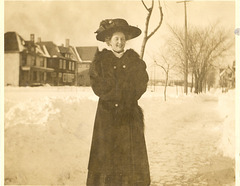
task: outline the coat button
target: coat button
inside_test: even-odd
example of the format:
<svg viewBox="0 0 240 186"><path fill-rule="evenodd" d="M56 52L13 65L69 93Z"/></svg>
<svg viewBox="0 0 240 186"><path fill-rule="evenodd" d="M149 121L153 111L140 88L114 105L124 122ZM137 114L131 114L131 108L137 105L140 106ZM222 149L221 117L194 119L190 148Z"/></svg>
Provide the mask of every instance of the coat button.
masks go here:
<svg viewBox="0 0 240 186"><path fill-rule="evenodd" d="M118 107L118 104L116 102L115 107Z"/></svg>
<svg viewBox="0 0 240 186"><path fill-rule="evenodd" d="M126 65L123 65L123 68L126 68Z"/></svg>
<svg viewBox="0 0 240 186"><path fill-rule="evenodd" d="M116 69L118 67L115 66L112 68Z"/></svg>

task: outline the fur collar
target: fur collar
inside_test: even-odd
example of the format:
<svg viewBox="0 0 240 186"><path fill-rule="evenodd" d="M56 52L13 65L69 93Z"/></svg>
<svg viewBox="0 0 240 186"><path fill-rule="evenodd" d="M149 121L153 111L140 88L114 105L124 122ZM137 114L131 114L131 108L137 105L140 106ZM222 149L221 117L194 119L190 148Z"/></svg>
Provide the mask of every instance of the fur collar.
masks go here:
<svg viewBox="0 0 240 186"><path fill-rule="evenodd" d="M117 58L113 53L111 50L103 49L103 50L98 52L95 57L98 59L102 59L102 58L106 59L107 58ZM127 58L132 59L140 59L138 54L133 49L130 49L126 50L126 51L121 58L118 59L121 59Z"/></svg>

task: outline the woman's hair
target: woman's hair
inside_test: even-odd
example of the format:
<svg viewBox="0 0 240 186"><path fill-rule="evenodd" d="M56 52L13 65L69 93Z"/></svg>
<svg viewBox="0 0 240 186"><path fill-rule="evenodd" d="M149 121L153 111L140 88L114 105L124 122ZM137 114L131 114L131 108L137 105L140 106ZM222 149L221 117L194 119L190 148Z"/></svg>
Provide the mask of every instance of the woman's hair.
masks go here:
<svg viewBox="0 0 240 186"><path fill-rule="evenodd" d="M106 34L105 41L108 46L110 46L110 41L114 33L118 32L122 32L125 36L126 40L128 40L129 36L122 31L120 30L118 31L117 31L110 33L107 35Z"/></svg>
<svg viewBox="0 0 240 186"><path fill-rule="evenodd" d="M107 36L105 37L105 41L108 46L110 46L110 41L112 37L112 33L111 36Z"/></svg>

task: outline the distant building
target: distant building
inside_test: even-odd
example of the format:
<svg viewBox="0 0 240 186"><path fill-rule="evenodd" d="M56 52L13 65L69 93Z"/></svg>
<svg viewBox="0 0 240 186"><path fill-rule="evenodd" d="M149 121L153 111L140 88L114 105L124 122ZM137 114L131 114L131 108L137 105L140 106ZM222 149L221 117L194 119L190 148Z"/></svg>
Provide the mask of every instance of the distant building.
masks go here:
<svg viewBox="0 0 240 186"><path fill-rule="evenodd" d="M224 69L220 69L220 85L222 88L223 92L225 92L229 89L235 88L235 61L233 61L233 63L232 67L228 66L228 67Z"/></svg>
<svg viewBox="0 0 240 186"><path fill-rule="evenodd" d="M64 59L62 67L60 62L59 67L59 73L57 74L61 74L62 78L61 81L62 79L61 83L65 85L77 85L77 65L78 61L79 61L76 53L75 52L73 47L69 45L69 39L66 39L66 43L65 46L59 46L60 53L61 53L63 57L64 55Z"/></svg>
<svg viewBox="0 0 240 186"><path fill-rule="evenodd" d="M53 86L56 86L61 85L61 81L62 77L63 76L59 75L59 69L61 68L66 69L66 62L65 58L61 55L60 51L57 45L51 41L43 41L39 40L37 43L48 57L47 60L47 67L50 68L55 69L51 72L48 72L47 75L47 83Z"/></svg>
<svg viewBox="0 0 240 186"><path fill-rule="evenodd" d="M66 39L65 45L57 46L54 42L50 41L41 41L40 37L36 43L35 41L34 34L30 34L30 40L28 41L24 40L20 35L15 32L8 32L4 34L5 40L4 46L5 78L5 85L18 86L38 86L42 85L47 84L54 86L72 85L79 86L90 86L89 70L91 63L93 60L95 55L98 51L98 47L93 46L87 47L74 47L69 45L69 39Z"/></svg>
<svg viewBox="0 0 240 186"><path fill-rule="evenodd" d="M47 67L47 57L38 45L34 41L34 35L31 33L29 41L25 41L20 35L15 32L7 32L4 36L5 41L4 44L4 57L5 67L4 71L5 81L4 85L21 86L36 86L41 85L46 83L47 79L47 72L51 72L55 70Z"/></svg>
<svg viewBox="0 0 240 186"><path fill-rule="evenodd" d="M79 59L77 73L77 85L82 86L90 86L90 82L89 71L90 66L94 58L96 53L99 51L98 47L94 46L87 46L85 47L76 47L76 51L78 55Z"/></svg>
<svg viewBox="0 0 240 186"><path fill-rule="evenodd" d="M8 32L4 34L4 38L5 42L4 43L4 63L5 61L4 70L4 85L8 85L19 86L20 82L20 66L22 57L22 53L25 49L25 42L23 38L15 32Z"/></svg>

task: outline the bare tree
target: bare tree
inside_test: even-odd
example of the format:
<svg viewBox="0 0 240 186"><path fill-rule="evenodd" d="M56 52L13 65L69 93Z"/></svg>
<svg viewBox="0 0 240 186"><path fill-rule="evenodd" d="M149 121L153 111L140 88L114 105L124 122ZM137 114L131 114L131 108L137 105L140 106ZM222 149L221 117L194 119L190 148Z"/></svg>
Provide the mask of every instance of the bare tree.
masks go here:
<svg viewBox="0 0 240 186"><path fill-rule="evenodd" d="M199 93L203 91L203 87L206 83L206 78L208 74L209 70L211 70L213 66L216 66L216 61L222 57L226 55L227 51L229 51L232 46L234 41L224 29L220 28L216 25L206 27L202 29L197 27L189 29L188 36L188 45L187 49L188 59L190 63L190 68L194 79L194 83L195 93ZM182 64L184 59L183 54L184 40L183 33L180 28L174 29L170 27L170 29L173 34L172 43L171 47L173 48L174 55L178 61Z"/></svg>
<svg viewBox="0 0 240 186"><path fill-rule="evenodd" d="M226 31L225 31L221 28L217 28L215 25L201 30L199 29L194 29L192 34L190 34L188 52L189 61L193 64L193 70L195 81L195 93L199 93L203 91L204 85L206 85L206 78L209 72L215 64L217 60L226 55L226 53L233 45L233 41L229 36Z"/></svg>
<svg viewBox="0 0 240 186"><path fill-rule="evenodd" d="M144 54L147 41L151 38L160 27L162 23L163 19L163 14L161 5L160 0L158 0L159 10L160 15L160 19L158 24L154 30L149 34L149 26L150 20L154 6L154 0L151 1L151 6L148 8L144 1L145 0L141 0L143 5L146 9L148 12L146 19L145 26L144 36L141 48L140 57L142 60L144 55Z"/></svg>
<svg viewBox="0 0 240 186"><path fill-rule="evenodd" d="M164 99L166 102L167 93L167 89L169 78L169 74L170 70L172 70L176 65L177 64L172 62L174 61L170 59L170 58L163 55L160 56L162 57L158 60L154 59L155 64L163 69L163 70L165 74L165 78L164 93Z"/></svg>

